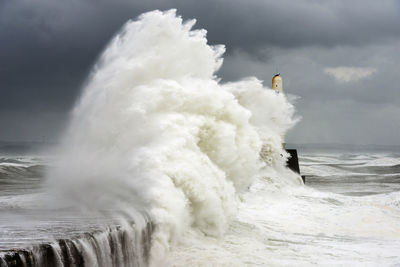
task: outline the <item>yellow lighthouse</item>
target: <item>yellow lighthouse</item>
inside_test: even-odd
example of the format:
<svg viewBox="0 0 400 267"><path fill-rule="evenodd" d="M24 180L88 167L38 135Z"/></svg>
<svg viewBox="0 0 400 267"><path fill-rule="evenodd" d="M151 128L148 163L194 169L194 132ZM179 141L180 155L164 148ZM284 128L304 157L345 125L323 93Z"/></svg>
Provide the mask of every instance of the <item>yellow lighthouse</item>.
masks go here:
<svg viewBox="0 0 400 267"><path fill-rule="evenodd" d="M283 81L279 73L275 75L274 75L272 79L272 89L278 92L278 93L282 93L283 89Z"/></svg>
<svg viewBox="0 0 400 267"><path fill-rule="evenodd" d="M279 73L275 75L274 75L272 79L272 89L278 93L282 93L283 91L283 82L282 78ZM285 138L282 134L281 138L282 140L282 146L285 150Z"/></svg>

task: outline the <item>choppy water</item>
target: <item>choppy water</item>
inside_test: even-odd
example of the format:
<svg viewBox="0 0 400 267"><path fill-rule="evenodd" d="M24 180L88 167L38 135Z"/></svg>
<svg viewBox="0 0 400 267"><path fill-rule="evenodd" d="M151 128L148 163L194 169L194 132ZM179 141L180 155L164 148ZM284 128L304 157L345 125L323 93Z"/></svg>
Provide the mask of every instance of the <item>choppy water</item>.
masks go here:
<svg viewBox="0 0 400 267"><path fill-rule="evenodd" d="M399 168L400 154L395 152L332 153L326 152L309 152L303 153L299 150L301 171L307 176L307 187L289 188L282 188L281 193L271 189L267 180L258 179L242 197L237 209L237 214L232 220L226 233L219 238L206 236L200 231L188 231L182 241L172 246L167 261L172 266L366 266L400 266L400 215ZM96 215L85 215L62 211L49 213L42 210L34 203L42 192L43 170L49 161L49 157L15 156L11 157L3 156L1 160L0 184L0 251L21 248L28 248L35 244L46 243L59 239L71 238L98 231L106 231L107 227L116 223ZM137 241L136 246L140 247L141 243Z"/></svg>
<svg viewBox="0 0 400 267"><path fill-rule="evenodd" d="M145 221L124 221L96 212L92 212L87 209L80 210L75 208L55 206L50 202L55 200L54 196L50 196L45 185L45 170L52 161L50 157L18 155L6 155L0 151L0 266L124 266L143 266L147 265L152 225Z"/></svg>
<svg viewBox="0 0 400 267"><path fill-rule="evenodd" d="M399 168L400 154L393 152L382 153L314 152L302 153L300 150L300 162L302 173L307 176L306 187L290 188L282 188L281 193L271 190L268 181L259 179L243 197L238 209L238 215L233 220L226 235L218 240L199 234L173 249L171 262L177 266L244 266L400 266L400 213Z"/></svg>
<svg viewBox="0 0 400 267"><path fill-rule="evenodd" d="M327 191L349 195L362 196L395 192L400 190L400 158L398 153L394 152L384 152L372 153L365 152L363 153L324 154L321 154L317 157L312 154L305 154L302 159L302 170L308 177L308 184L313 187L323 191Z"/></svg>

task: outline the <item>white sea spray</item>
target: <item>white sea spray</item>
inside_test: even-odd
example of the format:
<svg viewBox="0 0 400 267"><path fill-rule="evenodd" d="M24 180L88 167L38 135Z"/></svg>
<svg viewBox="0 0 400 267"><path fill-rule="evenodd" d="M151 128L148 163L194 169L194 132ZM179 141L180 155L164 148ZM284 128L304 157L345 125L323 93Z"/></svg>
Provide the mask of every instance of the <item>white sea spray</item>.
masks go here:
<svg viewBox="0 0 400 267"><path fill-rule="evenodd" d="M197 229L207 235L219 237L225 232L230 218L236 209L239 195L247 190L255 178L270 176L272 188L275 184L300 183L299 178L284 167L287 155L283 149L281 136L296 122L293 118L294 109L283 94L278 94L263 86L260 80L250 78L237 82L222 84L216 75L223 61L224 45L207 45L206 30L192 30L196 20L183 22L174 9L166 12L154 11L141 15L138 20L127 22L121 31L114 37L100 57L87 82L72 115L71 122L60 151L60 162L49 174L49 183L91 208L99 208L127 214L148 213L157 227L153 239L153 257L158 258L190 228ZM277 173L287 172L279 178Z"/></svg>

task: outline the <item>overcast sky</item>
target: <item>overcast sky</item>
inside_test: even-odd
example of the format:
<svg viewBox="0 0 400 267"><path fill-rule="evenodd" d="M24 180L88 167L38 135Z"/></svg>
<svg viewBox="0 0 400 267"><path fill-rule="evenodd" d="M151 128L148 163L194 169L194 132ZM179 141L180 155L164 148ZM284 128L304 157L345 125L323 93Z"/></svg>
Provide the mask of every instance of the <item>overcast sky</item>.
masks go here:
<svg viewBox="0 0 400 267"><path fill-rule="evenodd" d="M207 28L209 44L225 44L227 48L224 64L218 75L225 81L234 81L250 75L263 79L268 87L276 69L283 75L285 92L298 97L295 104L302 121L289 133L288 142L315 143L400 144L399 132L400 128L400 1L394 0L279 0L181 0L144 1L134 0L67 0L63 1L47 0L0 0L0 140L43 140L56 141L66 123L68 114L80 92L82 84L96 58L110 39L127 20L149 10L177 8L178 12L184 19L197 18L196 28Z"/></svg>

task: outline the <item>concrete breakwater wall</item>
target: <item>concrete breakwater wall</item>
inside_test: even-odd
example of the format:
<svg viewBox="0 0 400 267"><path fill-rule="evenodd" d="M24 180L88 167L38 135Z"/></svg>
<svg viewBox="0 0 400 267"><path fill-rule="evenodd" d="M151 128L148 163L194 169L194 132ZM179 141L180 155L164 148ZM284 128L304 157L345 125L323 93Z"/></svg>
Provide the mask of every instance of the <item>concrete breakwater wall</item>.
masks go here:
<svg viewBox="0 0 400 267"><path fill-rule="evenodd" d="M120 266L147 266L151 247L151 238L154 228L153 223L149 220L142 229L136 229L135 224L131 224L128 226L110 226L106 230L83 234L75 237L55 240L54 242L37 245L28 248L0 251L0 267L13 267L17 266L32 267L38 266L42 267L93 266L119 267Z"/></svg>

